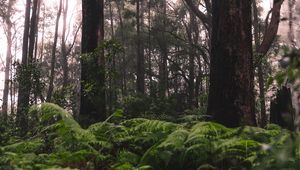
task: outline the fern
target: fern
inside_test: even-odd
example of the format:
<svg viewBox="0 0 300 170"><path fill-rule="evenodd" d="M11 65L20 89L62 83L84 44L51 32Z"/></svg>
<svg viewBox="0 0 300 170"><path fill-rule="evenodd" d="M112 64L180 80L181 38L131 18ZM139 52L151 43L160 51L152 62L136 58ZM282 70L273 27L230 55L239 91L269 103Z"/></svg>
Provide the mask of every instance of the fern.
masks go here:
<svg viewBox="0 0 300 170"><path fill-rule="evenodd" d="M25 139L13 138L7 139L0 148L0 169L61 169L65 168L76 169L85 169L148 170L148 169L163 170L226 169L297 169L300 165L300 133L292 133L282 129L276 125L268 125L265 129L252 127L227 128L219 124L211 122L202 122L196 119L181 119L178 124L166 121L138 118L126 120L118 119L117 123L113 123L107 122L111 119L91 125L88 129L84 129L73 119L72 115L56 105L48 103L37 106L33 106L30 110L31 131ZM118 111L109 118L122 116L121 111Z"/></svg>

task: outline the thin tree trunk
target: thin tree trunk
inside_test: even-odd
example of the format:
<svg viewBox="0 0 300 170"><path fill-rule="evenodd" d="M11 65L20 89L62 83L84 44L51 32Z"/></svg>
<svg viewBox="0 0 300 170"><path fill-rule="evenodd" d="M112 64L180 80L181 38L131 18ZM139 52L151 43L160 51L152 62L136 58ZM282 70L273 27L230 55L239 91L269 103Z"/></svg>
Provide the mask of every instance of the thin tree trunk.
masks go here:
<svg viewBox="0 0 300 170"><path fill-rule="evenodd" d="M61 45L61 58L62 62L63 78L63 82L62 89L64 93L68 84L68 62L66 46L66 37L67 21L68 5L68 1L70 0L64 0L63 7L63 26L62 30Z"/></svg>
<svg viewBox="0 0 300 170"><path fill-rule="evenodd" d="M12 58L12 29L11 14L13 3L14 3L13 0L9 0L8 5L7 14L7 18L5 18L6 32L7 45L6 58L5 73L3 97L2 109L2 113L1 111L0 114L2 114L0 118L3 118L4 121L7 121L8 109L8 100L9 88L9 84L10 80L9 79L10 69Z"/></svg>
<svg viewBox="0 0 300 170"><path fill-rule="evenodd" d="M44 50L44 42L45 28L45 18L43 21L42 28L41 45L39 55L40 55L39 58L40 62L43 62ZM47 16L46 15L46 8L44 2L43 4L43 17Z"/></svg>
<svg viewBox="0 0 300 170"><path fill-rule="evenodd" d="M116 96L115 98L116 92L115 87L116 83L115 78L113 74L110 74L109 77L109 92L107 96L108 112L111 113L113 112L114 102L115 104ZM113 12L112 5L113 1L110 1L109 4L110 23L111 33L111 39L114 39L114 29ZM115 73L115 56L112 56L110 64L111 68L110 68L112 73Z"/></svg>
<svg viewBox="0 0 300 170"><path fill-rule="evenodd" d="M258 122L261 127L265 127L267 124L267 118L266 111L265 98L264 79L264 75L262 63L261 60L258 64L258 75L259 91L260 109L260 117L259 122ZM259 28L258 13L257 4L255 0L252 1L253 13L253 17L254 33L254 37L256 50L259 49L260 42L259 37Z"/></svg>
<svg viewBox="0 0 300 170"><path fill-rule="evenodd" d="M38 22L38 18L37 14L38 10L38 5L40 0L34 0L33 3L32 13L30 25L30 29L29 42L29 47L28 60L28 64L32 64L33 63L34 51L36 36Z"/></svg>
<svg viewBox="0 0 300 170"><path fill-rule="evenodd" d="M149 88L150 96L153 97L155 96L154 88L153 86L152 63L152 56L151 58L152 51L151 34L151 23L152 25L151 20L151 1L148 1L148 62L149 78Z"/></svg>
<svg viewBox="0 0 300 170"><path fill-rule="evenodd" d="M114 39L114 26L113 15L112 4L112 0L109 4L109 8L110 18L111 34L111 38Z"/></svg>
<svg viewBox="0 0 300 170"><path fill-rule="evenodd" d="M40 2L42 0L34 0L33 3L31 18L30 26L29 45L28 64L30 66L33 68L35 68L35 58L37 51L37 46L38 36L37 38L38 27ZM40 88L36 87L40 85L38 83L34 84L31 83L31 80L29 84L29 88L31 91L33 85L34 87L33 92L34 98L34 102L37 103L37 94L35 93L38 93L39 89ZM34 71L33 73L31 69L27 70L29 71L28 74L30 75L30 79L35 77L33 77Z"/></svg>
<svg viewBox="0 0 300 170"><path fill-rule="evenodd" d="M121 2L116 1L118 15L119 17L119 21L121 33L121 40L123 44L125 43L124 32L123 33L124 28L123 23L122 12L124 8L124 0L121 0ZM122 56L122 66L123 64L122 71L122 96L126 96L127 92L126 94L127 89L126 78L126 66L125 68L126 62L126 51L124 51L124 54Z"/></svg>
<svg viewBox="0 0 300 170"><path fill-rule="evenodd" d="M64 0L60 0L59 8L56 19L55 29L54 40L51 53L51 62L50 77L49 88L47 94L47 100L45 101L49 102L51 101L52 95L54 88L54 79L55 71L56 53L57 42L58 36L58 32L59 22L62 11L62 1Z"/></svg>
<svg viewBox="0 0 300 170"><path fill-rule="evenodd" d="M143 12L141 9L141 4L143 0L137 0L136 3L136 13L137 31L137 92L141 94L144 94L145 92L145 80L144 59L144 52L143 45L141 39L141 27L143 24L141 21L143 16Z"/></svg>
<svg viewBox="0 0 300 170"><path fill-rule="evenodd" d="M160 45L161 51L161 59L159 69L159 96L162 98L166 97L168 87L168 71L167 66L168 52L168 48L166 42L162 42ZM161 3L163 9L163 13L164 17L168 17L167 16L167 4L166 0L163 0ZM162 37L166 37L165 36L166 18L163 19L163 25L164 25L162 29Z"/></svg>

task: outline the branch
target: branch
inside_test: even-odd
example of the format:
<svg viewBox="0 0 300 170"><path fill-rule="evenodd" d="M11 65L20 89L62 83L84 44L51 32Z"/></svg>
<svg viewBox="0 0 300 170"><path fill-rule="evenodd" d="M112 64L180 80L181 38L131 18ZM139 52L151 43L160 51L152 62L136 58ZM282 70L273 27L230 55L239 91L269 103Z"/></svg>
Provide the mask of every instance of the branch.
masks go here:
<svg viewBox="0 0 300 170"><path fill-rule="evenodd" d="M280 12L282 4L285 1L283 0L273 0L273 7L269 12L266 19L266 27L264 35L263 40L258 49L257 50L257 54L258 52L261 56L265 56L272 44L275 39L277 34L280 21ZM269 16L271 12L272 14L271 20L269 24L267 24L268 22Z"/></svg>
<svg viewBox="0 0 300 170"><path fill-rule="evenodd" d="M74 39L71 46L70 47L67 52L66 55L67 57L71 52L71 51L75 44L78 33L82 26L82 24L80 24L77 29L75 33Z"/></svg>
<svg viewBox="0 0 300 170"><path fill-rule="evenodd" d="M211 22L209 18L211 17L207 16L211 14L209 14L207 15L200 11L198 7L194 4L192 0L184 0L187 5L192 12L199 18L207 29L208 31L208 29L211 25ZM208 9L207 11L209 11L209 10L210 7L206 8Z"/></svg>

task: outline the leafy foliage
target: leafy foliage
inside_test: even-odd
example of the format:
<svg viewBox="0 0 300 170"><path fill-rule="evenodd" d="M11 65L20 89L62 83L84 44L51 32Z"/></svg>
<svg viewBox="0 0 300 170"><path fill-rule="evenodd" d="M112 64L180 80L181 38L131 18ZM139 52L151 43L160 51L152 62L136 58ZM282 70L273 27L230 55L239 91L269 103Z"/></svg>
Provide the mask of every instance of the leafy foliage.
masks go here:
<svg viewBox="0 0 300 170"><path fill-rule="evenodd" d="M56 105L47 103L41 105L32 107L29 112L31 123L31 130L25 139L11 138L5 143L1 143L0 154L0 167L6 169L61 169L66 168L89 169L112 169L123 170L131 169L135 170L160 169L170 169L174 170L187 169L259 169L298 169L300 161L300 142L299 133L291 133L275 125L270 125L264 129L251 127L227 128L217 123L194 120L190 122L181 121L181 123L176 123L158 120L154 120L142 118L137 118L126 120L122 120L122 110L118 111L105 121L94 124L86 129L81 128L71 115ZM109 121L116 116L119 123L113 123Z"/></svg>

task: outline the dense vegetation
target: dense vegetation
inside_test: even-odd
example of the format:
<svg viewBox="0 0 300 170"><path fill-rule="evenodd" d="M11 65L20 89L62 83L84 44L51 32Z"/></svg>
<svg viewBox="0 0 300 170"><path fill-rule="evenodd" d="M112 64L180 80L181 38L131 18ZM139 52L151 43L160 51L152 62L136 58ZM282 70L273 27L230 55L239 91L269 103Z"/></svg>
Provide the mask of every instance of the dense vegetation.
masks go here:
<svg viewBox="0 0 300 170"><path fill-rule="evenodd" d="M292 133L272 124L264 129L253 127L228 128L216 123L204 121L198 116L193 115L185 116L175 122L141 118L125 119L120 109L104 122L96 123L85 129L81 128L71 115L57 105L46 103L41 105L33 106L30 110L31 131L24 138L12 137L9 130L5 126L1 127L0 168L5 169L77 169L115 169L122 170L133 169L137 170L154 169L170 169L174 170L205 169L296 169L300 163L300 136L298 132Z"/></svg>
<svg viewBox="0 0 300 170"><path fill-rule="evenodd" d="M293 0L269 0L272 6L266 7L266 0L82 0L0 0L0 19L3 23L0 32L0 42L6 42L0 50L0 70L5 74L0 79L3 83L0 113L0 170L78 169L84 170L241 170L252 169L256 170L299 169L300 165L300 113L300 40L300 31L296 24L299 13L300 3ZM2 57L3 48L6 54L5 63Z"/></svg>

